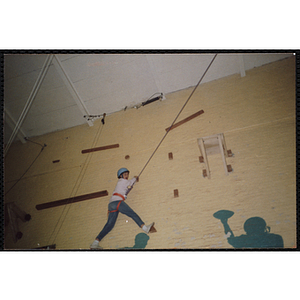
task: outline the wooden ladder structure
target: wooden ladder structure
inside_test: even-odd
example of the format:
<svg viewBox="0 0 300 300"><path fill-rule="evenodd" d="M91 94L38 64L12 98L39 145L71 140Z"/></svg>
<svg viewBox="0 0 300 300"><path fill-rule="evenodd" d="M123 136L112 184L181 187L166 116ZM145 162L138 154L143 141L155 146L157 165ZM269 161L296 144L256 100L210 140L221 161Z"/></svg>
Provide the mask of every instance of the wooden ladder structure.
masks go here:
<svg viewBox="0 0 300 300"><path fill-rule="evenodd" d="M201 155L199 158L200 163L204 163L205 165L205 169L203 169L203 176L208 178L209 180L211 176L207 156L213 154L221 153L222 160L226 176L227 175L232 171L231 165L227 165L226 158L228 157L232 157L233 155L231 151L232 150L227 150L227 149L224 136L224 134L222 133L214 135L200 138L197 139Z"/></svg>

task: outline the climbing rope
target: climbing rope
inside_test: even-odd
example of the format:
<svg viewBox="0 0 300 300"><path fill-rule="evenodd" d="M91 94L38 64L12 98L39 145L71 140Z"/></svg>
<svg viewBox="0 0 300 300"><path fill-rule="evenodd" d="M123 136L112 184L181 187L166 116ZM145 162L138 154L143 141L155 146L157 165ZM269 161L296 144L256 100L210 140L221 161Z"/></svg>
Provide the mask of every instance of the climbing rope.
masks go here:
<svg viewBox="0 0 300 300"><path fill-rule="evenodd" d="M180 115L191 98L195 91L198 87L209 69L215 59L217 55L216 53L208 66L200 79L196 85L186 101L177 115L171 125L168 129L159 143L150 157L139 174L138 176L139 178L149 163L160 146L166 137Z"/></svg>
<svg viewBox="0 0 300 300"><path fill-rule="evenodd" d="M200 84L210 67L215 59L217 55L216 53L213 58L203 74L191 93L186 101L175 118L171 125L166 132L161 140L148 160L139 174L138 176L139 178L151 160L162 143L166 137L180 115L191 98L197 88ZM89 162L91 158L89 154L80 173L75 184L71 194L73 198L76 195L85 173ZM51 234L49 240L49 244L51 239L51 238L54 234L55 231L59 224L60 222L60 225L53 239L52 245L53 244L57 237L58 233L59 233L67 215L70 209L69 205L68 208L63 218L63 215L67 206L66 204ZM97 142L101 134L103 128L103 124L102 126L100 125L94 139L92 149ZM128 192L130 191L132 187L128 190Z"/></svg>
<svg viewBox="0 0 300 300"><path fill-rule="evenodd" d="M60 215L59 219L58 219L50 236L48 244L54 244L58 234L59 233L72 205L64 205L64 207ZM90 161L93 153L89 153L78 176L70 195L69 199L68 203L69 202L74 198L78 191L83 179ZM91 148L95 147L95 146L99 139L103 129L104 125L104 123L100 124L93 141L92 144ZM52 242L50 242L53 235L54 235ZM55 236L54 233L56 230L57 229ZM58 226L60 222L60 226L58 228Z"/></svg>

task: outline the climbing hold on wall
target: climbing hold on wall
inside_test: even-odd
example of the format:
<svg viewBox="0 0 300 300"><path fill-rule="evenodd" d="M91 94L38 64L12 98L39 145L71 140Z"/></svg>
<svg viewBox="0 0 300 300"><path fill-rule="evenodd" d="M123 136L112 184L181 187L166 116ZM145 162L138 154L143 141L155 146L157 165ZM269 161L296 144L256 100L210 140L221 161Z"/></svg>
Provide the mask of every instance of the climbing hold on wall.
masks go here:
<svg viewBox="0 0 300 300"><path fill-rule="evenodd" d="M175 189L174 192L174 197L179 197L179 194L178 189Z"/></svg>

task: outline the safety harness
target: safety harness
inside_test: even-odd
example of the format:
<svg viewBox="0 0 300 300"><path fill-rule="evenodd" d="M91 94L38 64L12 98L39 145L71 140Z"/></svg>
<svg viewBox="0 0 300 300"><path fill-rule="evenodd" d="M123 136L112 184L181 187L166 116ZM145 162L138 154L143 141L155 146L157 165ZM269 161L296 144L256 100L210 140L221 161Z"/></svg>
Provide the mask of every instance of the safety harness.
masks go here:
<svg viewBox="0 0 300 300"><path fill-rule="evenodd" d="M118 196L122 198L122 200L120 201L119 202L117 206L116 210L110 211L108 209L108 214L113 212L117 212L119 209L119 207L122 201L125 201L126 199L124 196L118 193L114 193L113 196Z"/></svg>

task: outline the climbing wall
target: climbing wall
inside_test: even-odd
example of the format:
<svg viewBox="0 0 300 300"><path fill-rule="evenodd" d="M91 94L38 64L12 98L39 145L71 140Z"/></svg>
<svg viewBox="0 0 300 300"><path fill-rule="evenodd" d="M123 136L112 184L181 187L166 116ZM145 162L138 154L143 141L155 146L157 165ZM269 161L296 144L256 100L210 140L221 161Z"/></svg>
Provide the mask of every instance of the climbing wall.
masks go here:
<svg viewBox="0 0 300 300"><path fill-rule="evenodd" d="M270 232L281 236L287 249L296 246L295 115L295 61L293 57L247 71L244 78L238 74L200 85L178 119L183 120L202 110L204 112L171 130L129 195L127 202L141 217L146 224L154 221L157 232L149 235L149 240L142 238L145 242L134 242L141 231L131 219L120 214L115 227L100 243L105 249L134 248L135 243L146 249L198 249L233 248L228 242L221 222L212 215L219 210L228 210L234 213L227 221L235 236L245 235L244 222L251 217L261 217L270 228ZM105 126L98 119L92 127L84 125L34 138L35 142L46 143L47 147L26 175L6 197L6 202L13 201L33 218L29 222L19 225L23 233L23 238L16 242L9 236L9 228L6 237L6 248L27 249L56 244L56 249L87 249L107 221L107 204L117 181L116 172L121 167L127 167L133 176L139 173L192 91L191 88L166 95L166 100L158 101L137 109L130 109L106 116ZM12 145L6 158L5 185L8 190L22 174L40 151L39 145L31 143ZM203 176L203 164L199 160L200 153L197 139L224 133L227 147L234 155L226 159L233 171L225 175L220 153L208 157L211 175L209 179ZM37 211L36 206L45 203L107 190L109 195ZM116 144L120 146L82 153L83 150L103 147Z"/></svg>

